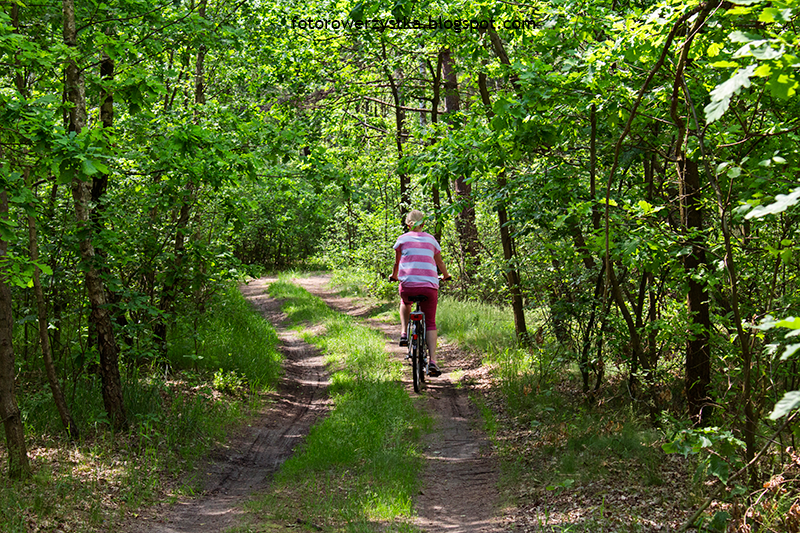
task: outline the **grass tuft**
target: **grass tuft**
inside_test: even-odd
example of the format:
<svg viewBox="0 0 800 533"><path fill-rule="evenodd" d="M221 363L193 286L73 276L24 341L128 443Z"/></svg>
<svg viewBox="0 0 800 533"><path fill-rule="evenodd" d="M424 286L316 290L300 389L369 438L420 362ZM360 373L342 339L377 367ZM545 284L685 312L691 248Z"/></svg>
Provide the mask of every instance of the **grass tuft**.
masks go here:
<svg viewBox="0 0 800 533"><path fill-rule="evenodd" d="M236 287L232 287L215 302L213 311L206 312L193 323L187 320L179 323L170 342L168 358L176 368L191 369L207 372L235 372L244 377L252 390L262 390L275 382L280 372L280 357L276 349L278 341L274 328L255 312Z"/></svg>

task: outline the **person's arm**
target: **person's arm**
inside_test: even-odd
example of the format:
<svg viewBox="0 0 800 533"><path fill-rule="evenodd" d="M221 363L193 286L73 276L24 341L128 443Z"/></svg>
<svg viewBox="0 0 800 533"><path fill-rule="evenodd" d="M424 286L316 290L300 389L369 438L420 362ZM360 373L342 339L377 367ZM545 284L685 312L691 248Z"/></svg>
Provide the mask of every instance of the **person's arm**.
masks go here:
<svg viewBox="0 0 800 533"><path fill-rule="evenodd" d="M399 248L395 248L395 263L393 269L392 275L390 279L398 280L400 259L402 254Z"/></svg>
<svg viewBox="0 0 800 533"><path fill-rule="evenodd" d="M444 279L451 278L444 263L442 259L440 251L436 251L434 255L434 260L437 266L441 272Z"/></svg>

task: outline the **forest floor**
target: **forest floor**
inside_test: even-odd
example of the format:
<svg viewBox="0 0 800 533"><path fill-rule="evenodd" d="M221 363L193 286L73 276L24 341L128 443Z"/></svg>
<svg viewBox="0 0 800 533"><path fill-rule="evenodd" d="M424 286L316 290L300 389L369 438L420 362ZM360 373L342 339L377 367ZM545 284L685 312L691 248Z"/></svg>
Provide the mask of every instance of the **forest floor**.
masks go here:
<svg viewBox="0 0 800 533"><path fill-rule="evenodd" d="M444 374L429 381L423 404L434 420L433 430L424 437L425 466L421 491L416 502L416 526L429 533L452 532L466 533L572 531L671 531L678 527L692 509L685 490L689 482L685 463L679 457L669 456L657 465L659 484L647 485L638 466L620 457L604 467L611 475L600 480L545 488L548 462L557 460L542 453L540 445L559 436L537 434L534 430L519 427L503 414L502 402L492 386L490 373L478 354L471 354L440 340L439 359ZM244 504L255 494L267 491L273 474L330 406L326 395L327 375L321 353L301 340L280 309L281 303L269 297L266 291L271 279L261 278L241 287L243 294L276 327L286 360L284 377L264 411L212 457L206 468L207 487L198 497L179 497L176 503L165 503L142 513L120 530L126 533L165 533L222 532L246 523ZM386 350L393 357L404 358L406 352L395 344L399 326L371 318L379 304L360 298L343 297L329 288L327 276L314 276L292 280L324 301L334 310L354 317L387 335ZM525 466L510 490L500 493L501 453L507 461L519 459ZM484 432L476 401L494 412L497 420L493 444ZM406 387L413 394L408 371Z"/></svg>

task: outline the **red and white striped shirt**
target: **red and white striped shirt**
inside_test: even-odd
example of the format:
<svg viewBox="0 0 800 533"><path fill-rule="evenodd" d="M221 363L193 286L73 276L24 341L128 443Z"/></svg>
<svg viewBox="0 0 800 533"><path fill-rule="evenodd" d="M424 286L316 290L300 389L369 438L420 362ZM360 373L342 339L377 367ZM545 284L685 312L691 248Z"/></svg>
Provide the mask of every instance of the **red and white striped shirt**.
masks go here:
<svg viewBox="0 0 800 533"><path fill-rule="evenodd" d="M400 250L401 254L399 266L398 278L402 286L407 288L418 287L427 287L438 289L439 281L437 268L434 258L435 253L440 252L442 248L433 236L425 232L417 232L411 231L401 235L393 246L394 250Z"/></svg>

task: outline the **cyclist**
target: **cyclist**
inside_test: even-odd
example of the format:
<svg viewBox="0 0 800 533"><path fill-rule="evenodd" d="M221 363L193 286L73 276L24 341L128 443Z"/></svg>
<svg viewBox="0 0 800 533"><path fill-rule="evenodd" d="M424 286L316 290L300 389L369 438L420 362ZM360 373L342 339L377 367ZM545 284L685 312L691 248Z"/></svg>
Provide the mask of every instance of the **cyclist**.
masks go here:
<svg viewBox="0 0 800 533"><path fill-rule="evenodd" d="M413 210L406 215L407 232L399 236L393 247L395 251L395 262L391 279L400 282L399 292L401 299L400 307L401 329L400 346L408 346L407 329L413 305L408 298L412 296L421 295L428 297L425 301L420 303L421 310L425 313L427 329L426 333L429 356L429 376L434 377L439 376L441 372L435 362L437 339L437 334L435 318L438 299L439 278L437 274L437 266L442 274L442 279L451 279L441 256L441 247L433 236L423 231L425 214L418 210Z"/></svg>

